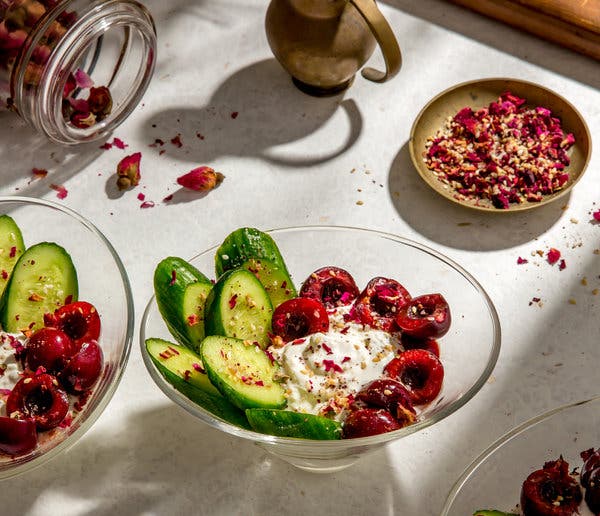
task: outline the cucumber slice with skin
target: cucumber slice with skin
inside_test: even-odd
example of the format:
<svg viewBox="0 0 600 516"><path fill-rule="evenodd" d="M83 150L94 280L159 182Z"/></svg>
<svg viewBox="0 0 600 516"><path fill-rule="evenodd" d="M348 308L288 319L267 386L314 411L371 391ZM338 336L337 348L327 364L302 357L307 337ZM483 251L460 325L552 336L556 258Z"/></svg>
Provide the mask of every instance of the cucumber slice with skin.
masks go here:
<svg viewBox="0 0 600 516"><path fill-rule="evenodd" d="M269 296L273 308L275 308L285 301L297 297L297 292L287 271L279 266L265 259L252 258L241 265L241 267L253 273L261 283Z"/></svg>
<svg viewBox="0 0 600 516"><path fill-rule="evenodd" d="M225 399L211 383L203 368L201 358L186 347L171 343L162 339L150 338L145 341L146 350L152 361L163 377L177 390L189 399L218 417L232 424L248 429L250 428L244 413Z"/></svg>
<svg viewBox="0 0 600 516"><path fill-rule="evenodd" d="M13 269L17 261L25 249L21 231L13 219L7 215L2 215L0 218L0 296L4 290Z"/></svg>
<svg viewBox="0 0 600 516"><path fill-rule="evenodd" d="M25 330L36 330L44 326L43 317L44 313L52 313L58 308L70 302L78 301L78 285L77 274L71 258L65 249L55 243L43 242L30 247L21 255L14 268L0 301L0 323L5 331L14 333Z"/></svg>
<svg viewBox="0 0 600 516"><path fill-rule="evenodd" d="M200 349L200 355L209 378L221 393L232 403L241 409L252 408L283 408L286 403L285 393L281 385L273 380L276 369L267 355L257 346L251 343L234 338L218 336L209 336L203 342Z"/></svg>
<svg viewBox="0 0 600 516"><path fill-rule="evenodd" d="M212 288L212 284L208 278L184 259L177 257L167 257L158 264L154 273L154 290L159 311L170 332L179 343L196 350L205 336L204 327L204 304L209 292Z"/></svg>
<svg viewBox="0 0 600 516"><path fill-rule="evenodd" d="M283 258L275 242L271 236L255 228L240 228L227 236L215 254L215 268L217 277L221 276L225 271L242 267L254 272L269 294L274 308L284 301L297 296L296 290Z"/></svg>
<svg viewBox="0 0 600 516"><path fill-rule="evenodd" d="M342 431L342 427L340 423L334 420L320 416L283 410L263 409L254 409L246 409L246 415L252 429L258 432L273 435L285 437L291 437L320 440L334 440L341 439Z"/></svg>
<svg viewBox="0 0 600 516"><path fill-rule="evenodd" d="M207 299L205 307L205 330L207 335L219 335L257 342L264 350L269 344L269 332L271 328L272 306L269 298L262 285L252 273L244 269L237 269L225 272L215 284Z"/></svg>

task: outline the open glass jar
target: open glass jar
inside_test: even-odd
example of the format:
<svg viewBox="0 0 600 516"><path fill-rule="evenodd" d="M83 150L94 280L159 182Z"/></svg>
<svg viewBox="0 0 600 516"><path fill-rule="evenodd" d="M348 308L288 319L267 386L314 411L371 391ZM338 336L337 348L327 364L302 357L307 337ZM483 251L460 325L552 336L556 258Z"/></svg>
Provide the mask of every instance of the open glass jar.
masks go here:
<svg viewBox="0 0 600 516"><path fill-rule="evenodd" d="M154 69L156 49L156 32L151 16L144 6L133 0L0 0L0 100L17 113L30 125L53 141L64 144L74 144L101 139L117 127L135 108L146 89Z"/></svg>

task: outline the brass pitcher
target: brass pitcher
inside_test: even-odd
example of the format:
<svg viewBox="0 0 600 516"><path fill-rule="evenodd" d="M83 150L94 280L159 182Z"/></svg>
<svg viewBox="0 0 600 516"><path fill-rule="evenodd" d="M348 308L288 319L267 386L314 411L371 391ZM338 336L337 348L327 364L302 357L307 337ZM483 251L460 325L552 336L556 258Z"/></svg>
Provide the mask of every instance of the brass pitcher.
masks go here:
<svg viewBox="0 0 600 516"><path fill-rule="evenodd" d="M291 75L296 86L307 93L319 96L335 94L347 88L352 82L355 74L371 56L378 42L381 48L386 66L385 72L369 68L362 69L362 75L367 79L377 82L384 82L397 74L401 65L401 51L392 30L373 0L271 0L267 11L265 23L268 42L277 60Z"/></svg>

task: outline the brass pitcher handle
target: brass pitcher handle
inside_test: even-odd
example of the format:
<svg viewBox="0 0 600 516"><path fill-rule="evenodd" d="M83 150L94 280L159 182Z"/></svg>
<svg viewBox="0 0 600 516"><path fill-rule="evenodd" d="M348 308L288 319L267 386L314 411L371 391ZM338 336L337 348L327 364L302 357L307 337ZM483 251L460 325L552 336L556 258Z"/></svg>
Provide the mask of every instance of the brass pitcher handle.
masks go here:
<svg viewBox="0 0 600 516"><path fill-rule="evenodd" d="M384 72L369 67L363 68L361 72L364 78L376 82L384 82L390 79L396 75L400 69L402 61L400 48L395 36L389 24L375 4L374 0L350 0L351 4L355 7L362 16L371 30L382 51L387 70Z"/></svg>

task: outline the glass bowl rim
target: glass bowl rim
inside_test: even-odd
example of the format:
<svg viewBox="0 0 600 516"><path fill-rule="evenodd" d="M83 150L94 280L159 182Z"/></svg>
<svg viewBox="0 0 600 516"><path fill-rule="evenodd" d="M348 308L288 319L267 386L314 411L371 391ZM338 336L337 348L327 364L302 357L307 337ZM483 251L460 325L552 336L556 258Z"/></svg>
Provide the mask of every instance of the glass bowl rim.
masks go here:
<svg viewBox="0 0 600 516"><path fill-rule="evenodd" d="M127 315L125 339L118 363L114 367L115 372L112 381L107 385L104 393L92 410L80 424L76 430L50 449L39 455L33 455L25 462L17 463L12 467L7 467L4 471L0 466L0 480L8 479L36 468L44 464L77 443L82 436L87 432L105 410L117 390L125 370L131 352L135 322L134 305L131 287L126 270L114 247L102 232L90 221L72 209L53 201L22 196L0 196L0 207L10 203L14 204L31 205L52 209L70 216L93 234L108 250L116 266L122 280L126 303Z"/></svg>
<svg viewBox="0 0 600 516"><path fill-rule="evenodd" d="M303 231L320 231L357 232L393 241L416 249L430 255L448 265L456 271L471 284L482 297L488 309L493 327L493 342L486 366L475 383L456 400L426 419L392 432L372 436L343 440L318 440L275 436L256 432L242 428L221 420L190 400L167 382L157 370L145 349L145 329L156 295L152 295L144 311L140 328L140 345L142 357L147 370L154 381L167 397L189 413L211 426L232 435L264 444L277 444L295 446L322 448L343 448L381 444L406 436L428 427L447 417L466 404L483 386L493 371L500 352L501 331L499 319L496 309L490 297L477 280L459 264L437 251L421 243L391 233L371 229L348 226L324 225L306 225L266 229L266 233L273 235ZM214 245L189 259L191 261L216 251L220 244Z"/></svg>
<svg viewBox="0 0 600 516"><path fill-rule="evenodd" d="M598 403L600 408L600 394L587 399L561 405L552 409L542 412L511 429L497 439L475 458L466 468L454 484L447 497L440 516L448 516L449 512L459 493L474 472L491 456L509 442L518 437L526 431L558 414L575 407L591 404Z"/></svg>

